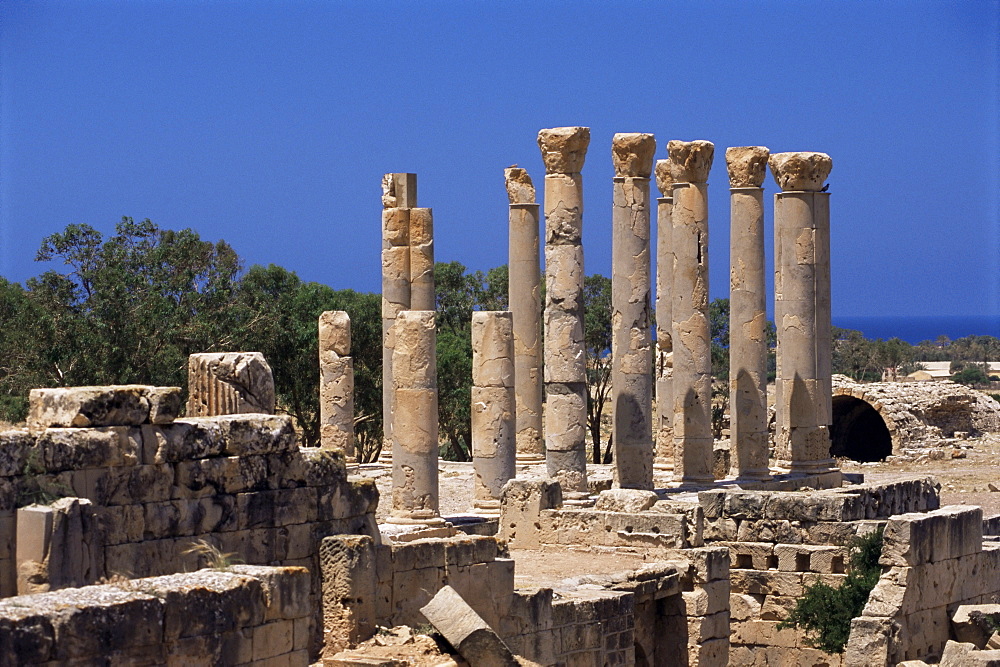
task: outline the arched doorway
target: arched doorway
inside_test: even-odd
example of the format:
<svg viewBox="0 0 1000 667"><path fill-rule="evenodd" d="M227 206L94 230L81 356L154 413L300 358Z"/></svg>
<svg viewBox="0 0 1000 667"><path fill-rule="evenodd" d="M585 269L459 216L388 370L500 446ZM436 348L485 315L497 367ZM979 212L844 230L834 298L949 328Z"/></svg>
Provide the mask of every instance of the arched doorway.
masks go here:
<svg viewBox="0 0 1000 667"><path fill-rule="evenodd" d="M892 440L889 430L880 414L868 403L852 396L844 395L835 395L832 400L831 455L838 457L846 457L861 462L881 461L892 454Z"/></svg>

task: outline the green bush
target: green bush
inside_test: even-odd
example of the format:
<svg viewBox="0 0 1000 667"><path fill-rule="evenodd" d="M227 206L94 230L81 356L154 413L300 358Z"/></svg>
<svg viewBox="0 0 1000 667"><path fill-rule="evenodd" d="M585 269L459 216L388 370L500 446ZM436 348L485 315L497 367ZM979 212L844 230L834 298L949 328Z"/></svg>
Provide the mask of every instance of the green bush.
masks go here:
<svg viewBox="0 0 1000 667"><path fill-rule="evenodd" d="M883 532L881 528L874 532L854 540L849 547L849 572L842 584L836 588L820 582L809 586L787 618L779 624L778 629L801 628L806 632L806 641L812 646L828 653L842 653L849 637L851 620L861 614L871 591L877 583L881 573L878 561L881 553Z"/></svg>

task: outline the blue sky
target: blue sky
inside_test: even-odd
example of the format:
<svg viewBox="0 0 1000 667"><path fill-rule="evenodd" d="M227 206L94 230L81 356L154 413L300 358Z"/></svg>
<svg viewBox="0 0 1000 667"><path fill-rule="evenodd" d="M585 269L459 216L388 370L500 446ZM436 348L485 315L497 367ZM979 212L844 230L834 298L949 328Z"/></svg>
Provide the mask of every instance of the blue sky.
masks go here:
<svg viewBox="0 0 1000 667"><path fill-rule="evenodd" d="M540 127L590 125L592 140L585 169L585 269L610 275L611 136L622 131L653 132L661 159L668 139L709 139L718 155L710 179L710 285L712 297L728 296L728 185L723 156L725 146L755 144L777 151L816 150L831 154L834 315L1000 315L1000 1L946 2L49 2L0 2L0 275L20 282L46 268L32 261L43 236L83 221L107 233L122 215L151 219L165 228L194 228L206 239L229 241L248 263L275 263L336 288L379 290L380 177L387 171L417 172L420 204L434 208L437 258L481 270L506 262L507 212L502 169L516 162L541 183L543 171L535 139ZM767 216L776 185L767 178Z"/></svg>

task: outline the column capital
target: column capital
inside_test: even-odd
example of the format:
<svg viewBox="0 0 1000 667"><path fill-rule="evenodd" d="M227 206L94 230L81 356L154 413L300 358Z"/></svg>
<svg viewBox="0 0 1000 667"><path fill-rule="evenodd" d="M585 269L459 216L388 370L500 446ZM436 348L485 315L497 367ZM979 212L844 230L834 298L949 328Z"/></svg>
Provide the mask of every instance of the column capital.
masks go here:
<svg viewBox="0 0 1000 667"><path fill-rule="evenodd" d="M523 204L532 204L536 202L536 192L531 178L525 169L513 165L504 170L505 183L510 205Z"/></svg>
<svg viewBox="0 0 1000 667"><path fill-rule="evenodd" d="M665 159L656 161L655 168L655 178L657 187L661 194L661 197L667 198L672 197L673 178L671 174L670 163L669 159Z"/></svg>
<svg viewBox="0 0 1000 667"><path fill-rule="evenodd" d="M616 177L632 177L649 178L652 171L652 164L656 146L654 134L642 133L616 133L612 140L612 156Z"/></svg>
<svg viewBox="0 0 1000 667"><path fill-rule="evenodd" d="M582 169L590 139L590 128L576 126L545 129L540 130L537 139L545 166L547 174L564 174L579 173Z"/></svg>
<svg viewBox="0 0 1000 667"><path fill-rule="evenodd" d="M714 144L708 141L702 140L689 141L671 140L668 144L668 156L671 167L671 175L674 183L706 183L712 165L714 154Z"/></svg>
<svg viewBox="0 0 1000 667"><path fill-rule="evenodd" d="M808 191L817 192L822 190L825 181L832 169L832 160L828 154L816 152L785 152L771 155L768 161L773 177L783 191Z"/></svg>
<svg viewBox="0 0 1000 667"><path fill-rule="evenodd" d="M769 149L762 146L743 146L726 148L725 156L731 188L761 187L766 175L766 170L769 154Z"/></svg>

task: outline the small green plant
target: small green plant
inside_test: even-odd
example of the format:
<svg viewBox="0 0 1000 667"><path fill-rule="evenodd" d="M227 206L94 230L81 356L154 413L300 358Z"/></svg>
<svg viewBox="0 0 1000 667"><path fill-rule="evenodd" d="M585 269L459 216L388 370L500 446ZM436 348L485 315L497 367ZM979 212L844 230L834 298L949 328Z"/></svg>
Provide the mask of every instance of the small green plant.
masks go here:
<svg viewBox="0 0 1000 667"><path fill-rule="evenodd" d="M849 547L849 571L844 581L836 588L819 581L807 587L805 592L787 618L778 625L778 629L799 628L806 632L806 641L812 646L828 653L842 653L849 637L851 620L860 615L881 574L881 569L878 563L883 543L883 528L854 539Z"/></svg>
<svg viewBox="0 0 1000 667"><path fill-rule="evenodd" d="M195 554L204 559L207 563L208 567L219 570L226 570L233 566L242 562L234 552L223 552L217 547L203 539L200 539L193 542L191 546L182 553L186 555L191 554Z"/></svg>

